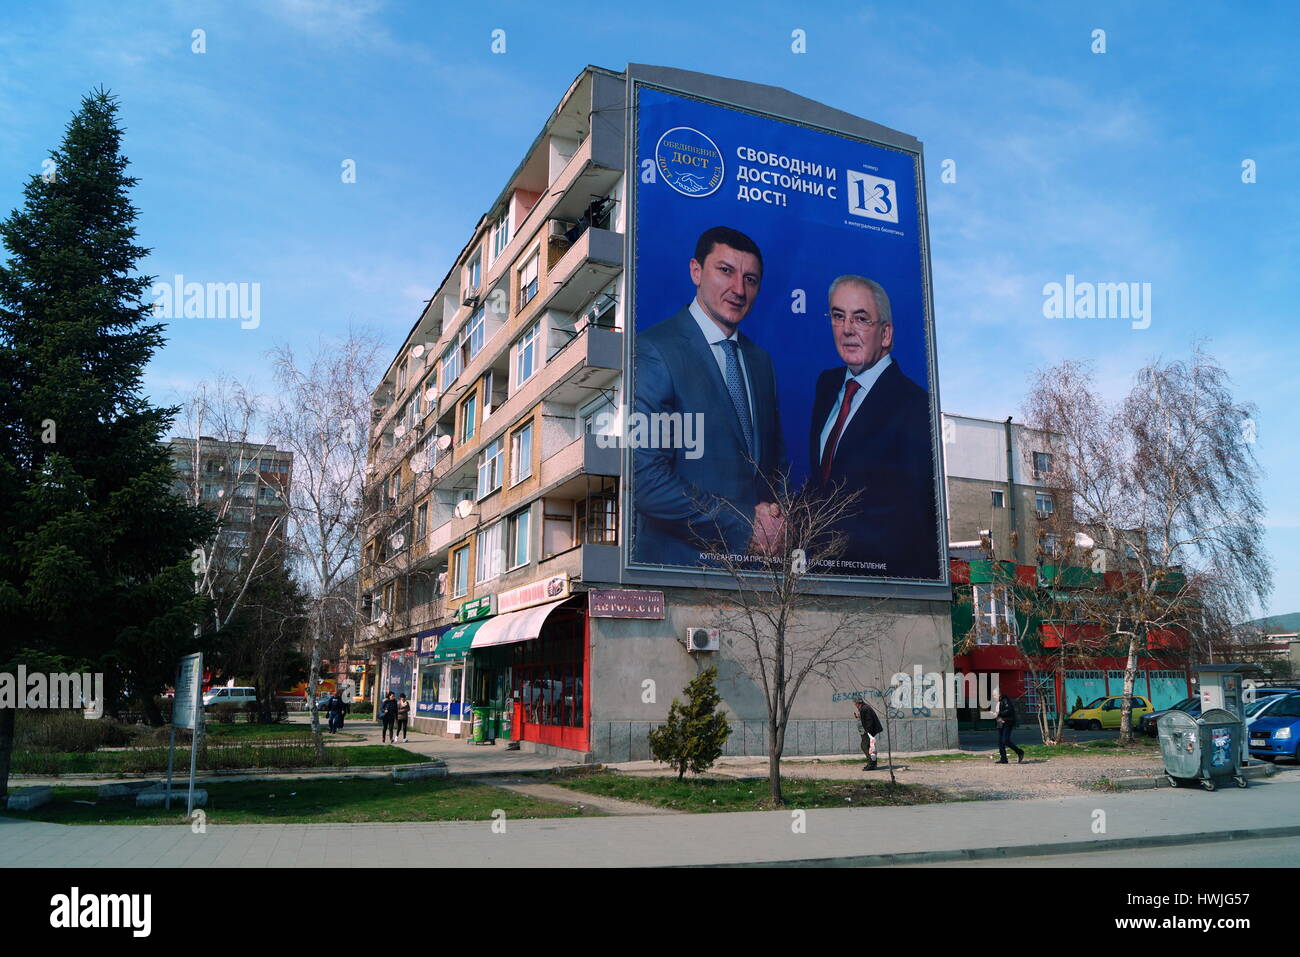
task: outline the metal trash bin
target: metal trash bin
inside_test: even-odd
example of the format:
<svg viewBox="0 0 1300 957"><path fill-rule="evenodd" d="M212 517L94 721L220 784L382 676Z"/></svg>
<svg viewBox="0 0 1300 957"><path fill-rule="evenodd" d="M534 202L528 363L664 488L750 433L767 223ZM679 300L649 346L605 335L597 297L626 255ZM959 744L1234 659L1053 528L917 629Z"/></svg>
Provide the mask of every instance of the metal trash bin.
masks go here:
<svg viewBox="0 0 1300 957"><path fill-rule="evenodd" d="M1158 721L1158 736L1167 778L1172 786L1179 787L1184 782L1197 781L1204 789L1212 791L1216 789L1215 779L1232 777L1240 788L1248 787L1241 767L1242 745L1244 730L1242 722L1230 712L1220 709L1211 709L1196 719L1181 711L1174 711L1160 717Z"/></svg>

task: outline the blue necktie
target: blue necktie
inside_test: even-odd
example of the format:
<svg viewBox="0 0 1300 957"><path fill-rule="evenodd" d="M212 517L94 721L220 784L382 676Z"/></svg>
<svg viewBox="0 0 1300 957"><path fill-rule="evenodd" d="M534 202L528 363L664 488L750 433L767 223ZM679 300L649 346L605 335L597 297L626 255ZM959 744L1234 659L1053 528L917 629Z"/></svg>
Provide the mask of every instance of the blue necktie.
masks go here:
<svg viewBox="0 0 1300 957"><path fill-rule="evenodd" d="M725 353L726 383L743 432L750 458L756 459L753 427L750 415L749 402L744 380L737 354L737 343L729 338L720 341Z"/></svg>

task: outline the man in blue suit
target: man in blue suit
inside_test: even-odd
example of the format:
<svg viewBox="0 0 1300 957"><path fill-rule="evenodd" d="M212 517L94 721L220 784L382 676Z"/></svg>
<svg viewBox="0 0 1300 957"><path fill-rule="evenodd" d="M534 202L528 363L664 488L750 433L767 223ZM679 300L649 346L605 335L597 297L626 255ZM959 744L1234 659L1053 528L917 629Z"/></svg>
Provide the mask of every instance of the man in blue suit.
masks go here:
<svg viewBox="0 0 1300 957"><path fill-rule="evenodd" d="M841 571L875 577L938 578L940 573L930 410L927 391L907 377L889 355L893 342L892 311L888 295L879 283L861 276L847 275L836 278L829 289L829 315L834 343L843 365L822 372L816 383L810 431L810 474L813 487L824 492L864 490L856 513L839 527L848 536Z"/></svg>
<svg viewBox="0 0 1300 957"><path fill-rule="evenodd" d="M721 225L703 232L688 267L697 294L688 307L636 335L635 410L641 422L656 422L666 414L701 415L703 438L698 449L636 447L633 456L635 525L632 559L637 563L694 566L711 563L704 554L717 547L735 555L770 554L777 549L783 524L778 508L770 502L771 490L788 469L779 421L775 377L770 356L737 328L752 308L762 280L762 254L750 237Z"/></svg>

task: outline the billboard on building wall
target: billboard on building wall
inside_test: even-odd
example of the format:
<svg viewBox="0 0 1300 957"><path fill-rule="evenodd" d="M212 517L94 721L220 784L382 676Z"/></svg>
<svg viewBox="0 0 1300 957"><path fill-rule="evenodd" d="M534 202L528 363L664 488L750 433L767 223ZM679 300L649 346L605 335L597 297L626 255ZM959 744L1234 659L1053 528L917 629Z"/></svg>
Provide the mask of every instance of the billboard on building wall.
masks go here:
<svg viewBox="0 0 1300 957"><path fill-rule="evenodd" d="M626 581L644 573L719 567L728 555L742 563L776 547L780 517L770 505L779 482L824 497L863 491L854 509L838 524L847 546L837 559L808 567L809 573L847 581L947 583L941 544L936 385L920 154L640 82L634 82L631 160L632 376L622 433L629 466L625 485Z"/></svg>

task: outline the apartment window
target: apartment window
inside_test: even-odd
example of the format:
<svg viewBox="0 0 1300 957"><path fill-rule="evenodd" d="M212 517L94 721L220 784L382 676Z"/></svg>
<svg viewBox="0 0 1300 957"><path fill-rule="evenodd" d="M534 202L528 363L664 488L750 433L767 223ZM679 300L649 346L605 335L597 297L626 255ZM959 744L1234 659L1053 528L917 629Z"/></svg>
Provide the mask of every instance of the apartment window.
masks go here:
<svg viewBox="0 0 1300 957"><path fill-rule="evenodd" d="M531 510L526 508L510 516L508 520L509 569L513 569L529 563L530 554Z"/></svg>
<svg viewBox="0 0 1300 957"><path fill-rule="evenodd" d="M428 603L433 597L433 590L432 583L427 575L422 573L418 573L409 578L409 602L411 607L417 607Z"/></svg>
<svg viewBox="0 0 1300 957"><path fill-rule="evenodd" d="M487 445L480 454L478 465L478 475L477 498L482 498L501 487L502 462L503 448L502 440L498 438Z"/></svg>
<svg viewBox="0 0 1300 957"><path fill-rule="evenodd" d="M993 508L1005 508L1005 496L1003 490L992 490L991 495Z"/></svg>
<svg viewBox="0 0 1300 957"><path fill-rule="evenodd" d="M576 512L577 524L575 544L617 544L617 500L612 492L592 496L576 503Z"/></svg>
<svg viewBox="0 0 1300 957"><path fill-rule="evenodd" d="M525 331L517 342L516 351L516 365L515 372L516 388L531 377L536 370L537 349L539 336L539 322L534 322Z"/></svg>
<svg viewBox="0 0 1300 957"><path fill-rule="evenodd" d="M452 552L452 598L460 598L468 593L468 546Z"/></svg>
<svg viewBox="0 0 1300 957"><path fill-rule="evenodd" d="M416 514L416 541L423 541L426 536L428 528L428 504L427 502L420 505Z"/></svg>
<svg viewBox="0 0 1300 957"><path fill-rule="evenodd" d="M257 501L262 504L273 504L280 500L278 490L269 486L261 486L258 490Z"/></svg>
<svg viewBox="0 0 1300 957"><path fill-rule="evenodd" d="M407 370L405 358L398 363L396 378L396 390L398 394L405 390L407 383Z"/></svg>
<svg viewBox="0 0 1300 957"><path fill-rule="evenodd" d="M476 583L484 583L501 575L504 558L502 547L503 522L498 522L476 534Z"/></svg>
<svg viewBox="0 0 1300 957"><path fill-rule="evenodd" d="M468 262L467 271L467 291L477 290L481 282L481 257L478 253Z"/></svg>
<svg viewBox="0 0 1300 957"><path fill-rule="evenodd" d="M462 336L466 344L466 361L472 360L483 347L485 339L485 309L479 308L471 317Z"/></svg>
<svg viewBox="0 0 1300 957"><path fill-rule="evenodd" d="M477 423L477 395L471 395L461 406L461 444L467 443L474 436Z"/></svg>
<svg viewBox="0 0 1300 957"><path fill-rule="evenodd" d="M441 360L441 368L442 372L441 379L442 390L447 390L459 375L462 370L462 358L459 343L450 347L444 354Z"/></svg>
<svg viewBox="0 0 1300 957"><path fill-rule="evenodd" d="M492 227L491 236L491 247L493 260L499 257L509 243L511 226L508 208Z"/></svg>
<svg viewBox="0 0 1300 957"><path fill-rule="evenodd" d="M249 482L242 482L235 487L235 499L250 501L254 498L254 485Z"/></svg>
<svg viewBox="0 0 1300 957"><path fill-rule="evenodd" d="M523 308L536 294L538 290L538 275L539 253L534 253L525 263L519 272L519 309Z"/></svg>
<svg viewBox="0 0 1300 957"><path fill-rule="evenodd" d="M1054 498L1051 493L1037 492L1035 496L1035 507L1036 511L1045 515L1051 515L1054 511Z"/></svg>
<svg viewBox="0 0 1300 957"><path fill-rule="evenodd" d="M1053 457L1050 453L1035 451L1033 454L1033 468L1036 473L1050 473L1053 469Z"/></svg>
<svg viewBox="0 0 1300 957"><path fill-rule="evenodd" d="M618 425L617 420L617 410L610 399L604 397L579 412L583 425L584 434L605 435L612 435L617 434Z"/></svg>
<svg viewBox="0 0 1300 957"><path fill-rule="evenodd" d="M1040 537L1041 546L1046 556L1053 557L1060 554L1059 535L1052 533L1045 533Z"/></svg>
<svg viewBox="0 0 1300 957"><path fill-rule="evenodd" d="M1136 549L1130 544L1126 544L1124 547L1124 552L1126 559L1136 561L1139 557Z"/></svg>
<svg viewBox="0 0 1300 957"><path fill-rule="evenodd" d="M532 475L532 466L533 426L531 422L513 433L511 440L511 471L510 480L511 486Z"/></svg>

